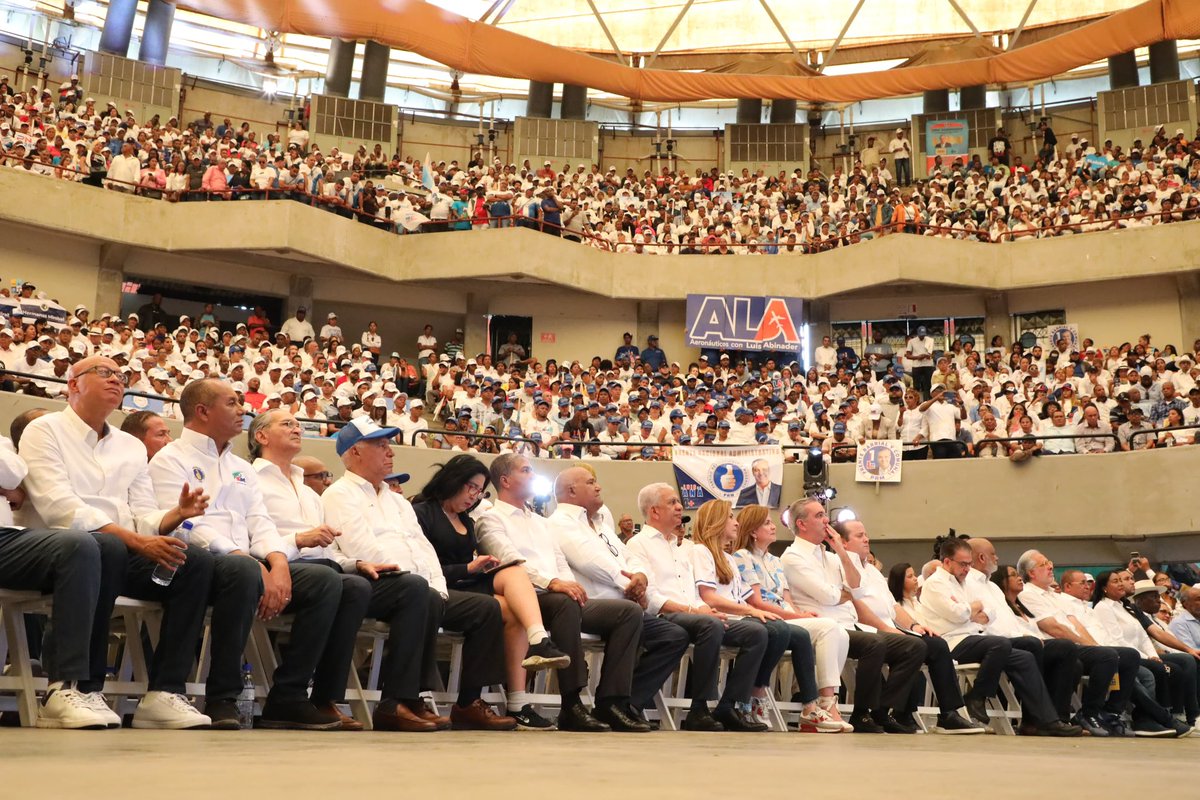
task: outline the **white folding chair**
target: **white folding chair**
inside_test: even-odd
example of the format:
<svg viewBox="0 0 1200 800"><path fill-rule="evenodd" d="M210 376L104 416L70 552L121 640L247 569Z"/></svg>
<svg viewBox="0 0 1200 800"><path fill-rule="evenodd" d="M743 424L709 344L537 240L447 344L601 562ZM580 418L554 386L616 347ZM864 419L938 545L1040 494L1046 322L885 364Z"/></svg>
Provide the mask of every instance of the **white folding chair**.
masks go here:
<svg viewBox="0 0 1200 800"><path fill-rule="evenodd" d="M15 697L17 709L22 727L34 727L37 717L37 693L46 689L47 679L34 677L28 645L24 615L28 613L45 613L49 611L52 597L37 592L19 591L0 589L0 620L4 634L3 641L10 667L0 677L0 692L12 693ZM3 663L4 654L0 654L0 663Z"/></svg>

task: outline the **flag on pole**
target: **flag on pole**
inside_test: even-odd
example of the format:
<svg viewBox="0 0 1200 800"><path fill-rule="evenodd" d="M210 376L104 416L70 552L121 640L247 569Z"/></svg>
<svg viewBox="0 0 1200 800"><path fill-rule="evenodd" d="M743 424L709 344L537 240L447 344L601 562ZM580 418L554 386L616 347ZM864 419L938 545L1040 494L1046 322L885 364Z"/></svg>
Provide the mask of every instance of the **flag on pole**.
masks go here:
<svg viewBox="0 0 1200 800"><path fill-rule="evenodd" d="M422 169L422 183L423 187L431 192L435 191L430 154L427 152Z"/></svg>

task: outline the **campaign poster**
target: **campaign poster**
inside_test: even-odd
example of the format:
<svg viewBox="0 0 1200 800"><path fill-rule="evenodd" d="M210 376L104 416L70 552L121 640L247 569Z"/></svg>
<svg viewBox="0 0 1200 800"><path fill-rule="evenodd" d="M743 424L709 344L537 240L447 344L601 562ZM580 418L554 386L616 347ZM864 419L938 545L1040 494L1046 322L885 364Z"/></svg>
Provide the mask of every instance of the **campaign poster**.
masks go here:
<svg viewBox="0 0 1200 800"><path fill-rule="evenodd" d="M758 504L777 509L782 502L783 452L779 445L762 446L708 447L677 446L673 448L673 464L680 496L685 509L696 509L708 500L717 499L728 501L738 508Z"/></svg>
<svg viewBox="0 0 1200 800"><path fill-rule="evenodd" d="M767 296L745 296L688 294L686 315L688 345L693 347L752 352L771 351L796 351L802 347L801 334L803 323L803 301L798 298Z"/></svg>
<svg viewBox="0 0 1200 800"><path fill-rule="evenodd" d="M869 440L857 448L856 467L856 481L872 483L897 483L901 481L902 462L901 441L897 439Z"/></svg>
<svg viewBox="0 0 1200 800"><path fill-rule="evenodd" d="M968 145L968 122L964 119L952 119L950 120L927 120L926 125L926 148L927 174L932 173L936 156L941 156L943 168L949 168L957 158L965 163L969 160Z"/></svg>

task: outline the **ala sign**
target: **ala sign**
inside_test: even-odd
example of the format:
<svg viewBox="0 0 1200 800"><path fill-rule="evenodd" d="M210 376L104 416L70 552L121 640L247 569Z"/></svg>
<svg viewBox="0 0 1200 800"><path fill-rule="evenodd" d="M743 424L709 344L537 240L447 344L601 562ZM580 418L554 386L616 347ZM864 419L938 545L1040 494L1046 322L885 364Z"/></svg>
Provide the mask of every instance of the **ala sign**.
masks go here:
<svg viewBox="0 0 1200 800"><path fill-rule="evenodd" d="M777 350L798 350L801 346L800 330L803 324L802 300L798 298L689 294L687 298L687 326L689 346L706 348L748 351Z"/></svg>

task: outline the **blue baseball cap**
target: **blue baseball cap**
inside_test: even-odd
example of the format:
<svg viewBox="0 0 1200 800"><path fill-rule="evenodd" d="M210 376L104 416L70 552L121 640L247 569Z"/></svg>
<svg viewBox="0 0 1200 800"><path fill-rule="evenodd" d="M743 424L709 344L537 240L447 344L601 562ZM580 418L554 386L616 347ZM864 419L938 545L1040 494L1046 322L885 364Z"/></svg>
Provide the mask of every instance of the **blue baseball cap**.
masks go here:
<svg viewBox="0 0 1200 800"><path fill-rule="evenodd" d="M542 442L542 436L540 432L532 432L528 438L536 442Z"/></svg>
<svg viewBox="0 0 1200 800"><path fill-rule="evenodd" d="M679 442L682 444L690 444L693 438L689 435L685 434L680 437Z"/></svg>
<svg viewBox="0 0 1200 800"><path fill-rule="evenodd" d="M401 484L405 483L410 479L410 475L407 473L395 473L385 476L384 482Z"/></svg>
<svg viewBox="0 0 1200 800"><path fill-rule="evenodd" d="M655 454L655 447L646 446L641 449L641 455L644 457L649 457Z"/></svg>
<svg viewBox="0 0 1200 800"><path fill-rule="evenodd" d="M791 431L796 430L800 430L801 426L799 422L793 421L788 424L788 430Z"/></svg>
<svg viewBox="0 0 1200 800"><path fill-rule="evenodd" d="M722 420L717 423L717 428L727 429L731 428L730 423L726 420Z"/></svg>
<svg viewBox="0 0 1200 800"><path fill-rule="evenodd" d="M834 424L832 429L834 433L846 433L846 424L839 422Z"/></svg>
<svg viewBox="0 0 1200 800"><path fill-rule="evenodd" d="M399 428L392 427L382 428L368 417L353 418L350 423L342 427L336 438L336 451L339 457L360 441L392 438L400 433Z"/></svg>
<svg viewBox="0 0 1200 800"><path fill-rule="evenodd" d="M653 428L654 423L650 420L644 420L641 424L641 429L649 429Z"/></svg>
<svg viewBox="0 0 1200 800"><path fill-rule="evenodd" d="M679 409L675 409L670 412L669 419L676 419L684 417L684 413Z"/></svg>
<svg viewBox="0 0 1200 800"><path fill-rule="evenodd" d="M622 421L620 417L607 417L607 424L614 424L619 425Z"/></svg>
<svg viewBox="0 0 1200 800"><path fill-rule="evenodd" d="M570 400L564 397L559 399L557 403L559 407L569 406Z"/></svg>
<svg viewBox="0 0 1200 800"><path fill-rule="evenodd" d="M538 397L535 401L535 406L545 405L548 406L550 405L549 401L543 397Z"/></svg>

